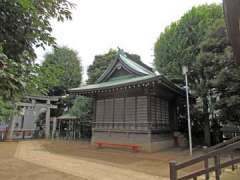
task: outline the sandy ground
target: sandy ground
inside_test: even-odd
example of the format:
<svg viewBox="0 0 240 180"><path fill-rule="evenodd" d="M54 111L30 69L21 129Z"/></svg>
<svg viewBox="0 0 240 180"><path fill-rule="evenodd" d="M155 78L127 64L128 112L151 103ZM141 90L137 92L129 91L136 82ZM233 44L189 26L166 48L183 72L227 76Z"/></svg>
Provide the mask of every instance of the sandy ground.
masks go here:
<svg viewBox="0 0 240 180"><path fill-rule="evenodd" d="M82 180L84 179L78 177L61 172L51 169L40 166L21 160L15 158L14 155L17 146L17 142L0 142L0 180Z"/></svg>
<svg viewBox="0 0 240 180"><path fill-rule="evenodd" d="M156 153L142 153L144 152L135 153L130 150L122 149L100 148L95 148L88 143L79 142L55 141L43 141L42 143L45 148L50 152L67 156L71 156L75 159L83 159L92 162L109 165L123 169L127 169L139 172L142 172L151 175L168 178L169 176L169 161L176 160L180 162L190 159L188 150L178 149L180 148L174 148L166 150L161 151ZM201 165L197 165L192 167L184 170L181 174L185 174L186 173L191 172L195 169L201 167ZM195 152L195 155L199 155L201 152Z"/></svg>
<svg viewBox="0 0 240 180"><path fill-rule="evenodd" d="M47 150L54 153L68 156L72 157L76 159L84 159L90 162L94 162L102 164L106 164L124 169L128 169L140 172L143 172L150 175L155 175L164 178L162 177L169 178L169 161L173 160L177 160L177 162L181 162L185 161L190 158L188 154L188 150L178 149L180 148L174 148L166 150L161 151L156 153L133 153L130 151L124 151L122 148L121 150L105 148L94 148L88 143L79 142L57 141L45 141L41 143ZM229 169L224 169L221 179L224 180L239 180L240 174L240 170L233 172ZM203 167L203 163L195 166L190 167L179 173L179 175L187 174L194 171L199 168ZM194 156L198 156L203 152L194 150ZM214 179L214 173L211 173L212 179ZM197 179L205 179L204 177L200 177Z"/></svg>
<svg viewBox="0 0 240 180"><path fill-rule="evenodd" d="M162 178L157 176L151 175L144 173L122 168L116 167L109 164L98 163L89 161L85 159L79 159L72 157L51 153L45 150L41 144L37 141L26 141L24 142L19 142L17 148L15 155L16 158L38 165L44 166L48 168L67 173L69 173L75 176L90 180L136 180L166 180L166 178Z"/></svg>
<svg viewBox="0 0 240 180"><path fill-rule="evenodd" d="M24 141L20 142L8 142L0 143L0 180L80 180L88 179L91 180L153 180L167 180L169 176L169 169L168 164L170 160L184 161L189 158L188 151L184 151L180 149L173 149L156 153L134 153L128 150L119 149L101 148L101 149L92 147L88 142L71 142L71 143L63 141ZM240 171L232 173L231 171L223 174L221 180L239 180ZM189 173L200 167L202 165L198 165L190 169L186 169L183 173ZM198 155L200 153L194 153Z"/></svg>

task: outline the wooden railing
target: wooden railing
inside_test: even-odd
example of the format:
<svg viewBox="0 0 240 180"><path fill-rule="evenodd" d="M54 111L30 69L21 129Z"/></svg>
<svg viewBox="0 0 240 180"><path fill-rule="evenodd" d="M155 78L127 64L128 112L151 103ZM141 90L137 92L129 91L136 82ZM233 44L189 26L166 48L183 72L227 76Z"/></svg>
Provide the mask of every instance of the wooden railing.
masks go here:
<svg viewBox="0 0 240 180"><path fill-rule="evenodd" d="M211 152L211 151L219 149L225 146L229 145L233 143L238 142L240 141L240 136L235 136L237 137L233 137L232 139L227 140L223 142L210 147L205 150L205 152Z"/></svg>
<svg viewBox="0 0 240 180"><path fill-rule="evenodd" d="M211 148L209 148L209 151L205 154L182 163L177 163L176 161L172 161L169 163L170 167L170 180L188 180L190 179L197 180L198 177L204 175L206 180L209 180L209 175L210 171L215 173L215 178L216 180L220 180L221 170L224 168L231 166L233 171L235 169L235 165L239 163L240 163L240 157L238 156L234 156L234 151L240 148L240 142L238 138L235 138L227 142L222 143ZM179 177L179 171L184 169L195 165L201 163L202 163L203 167L202 169L196 171L186 175ZM228 158L226 161L226 155L227 153L230 157L230 161ZM220 161L223 160L223 157L225 161Z"/></svg>

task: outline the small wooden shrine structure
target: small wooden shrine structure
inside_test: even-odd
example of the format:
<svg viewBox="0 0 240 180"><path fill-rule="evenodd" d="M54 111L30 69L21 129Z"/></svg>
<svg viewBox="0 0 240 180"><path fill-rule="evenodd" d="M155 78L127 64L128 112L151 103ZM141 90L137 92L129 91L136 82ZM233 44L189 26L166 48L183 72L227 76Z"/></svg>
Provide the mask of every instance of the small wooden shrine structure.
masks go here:
<svg viewBox="0 0 240 180"><path fill-rule="evenodd" d="M88 122L84 121L81 121L80 118L75 117L68 114L64 114L56 119L56 125L53 125L53 136L57 138L68 140L74 140L86 138L90 138L91 136L91 124L88 120Z"/></svg>
<svg viewBox="0 0 240 180"><path fill-rule="evenodd" d="M116 58L112 62L106 70L100 77L95 84L84 86L78 88L70 89L69 92L74 95L79 95L91 97L95 99L93 124L92 133L92 143L99 141L114 143L129 144L136 144L140 145L142 150L151 152L173 146L174 144L173 132L178 129L177 114L178 109L181 108L180 102L185 102L185 91L171 82L162 75L156 75L150 67L142 63L137 63L127 57L123 51L119 50Z"/></svg>

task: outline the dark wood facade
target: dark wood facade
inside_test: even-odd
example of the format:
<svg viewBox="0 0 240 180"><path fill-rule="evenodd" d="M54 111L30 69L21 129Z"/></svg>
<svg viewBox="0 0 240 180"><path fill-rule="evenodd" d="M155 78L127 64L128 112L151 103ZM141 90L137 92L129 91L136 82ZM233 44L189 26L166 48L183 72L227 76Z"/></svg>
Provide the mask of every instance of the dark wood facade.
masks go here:
<svg viewBox="0 0 240 180"><path fill-rule="evenodd" d="M130 143L139 144L143 150L150 151L155 151L166 147L173 146L173 131L177 129L176 115L178 100L185 97L185 91L169 81L162 75L156 75L151 69L136 63L127 58L125 55L119 52L118 56L99 79L96 84L81 87L69 90L71 94L93 97L95 101L94 109L95 109L92 133L92 142L103 141L118 143Z"/></svg>
<svg viewBox="0 0 240 180"><path fill-rule="evenodd" d="M136 89L126 90L126 92L119 92L115 94L113 93L107 93L99 94L96 98L96 110L94 126L95 130L100 129L115 130L138 131L154 131L158 130L165 131L170 131L170 118L173 118L170 114L172 110L172 99L167 99L158 95L157 96L157 92L151 94L147 92L145 88L138 88Z"/></svg>

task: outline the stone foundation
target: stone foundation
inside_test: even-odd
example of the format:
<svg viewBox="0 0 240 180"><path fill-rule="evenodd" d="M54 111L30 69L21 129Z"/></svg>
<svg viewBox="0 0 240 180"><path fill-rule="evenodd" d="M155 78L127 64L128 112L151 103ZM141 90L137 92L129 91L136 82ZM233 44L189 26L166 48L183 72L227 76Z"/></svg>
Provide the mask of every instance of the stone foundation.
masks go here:
<svg viewBox="0 0 240 180"><path fill-rule="evenodd" d="M164 149L169 148L174 146L174 143L172 135L170 133L166 134L153 134L150 132L127 132L107 131L109 132L103 131L93 130L92 138L91 141L93 145L96 141L100 141L119 144L136 144L140 145L140 147L141 151L150 152L155 152Z"/></svg>

